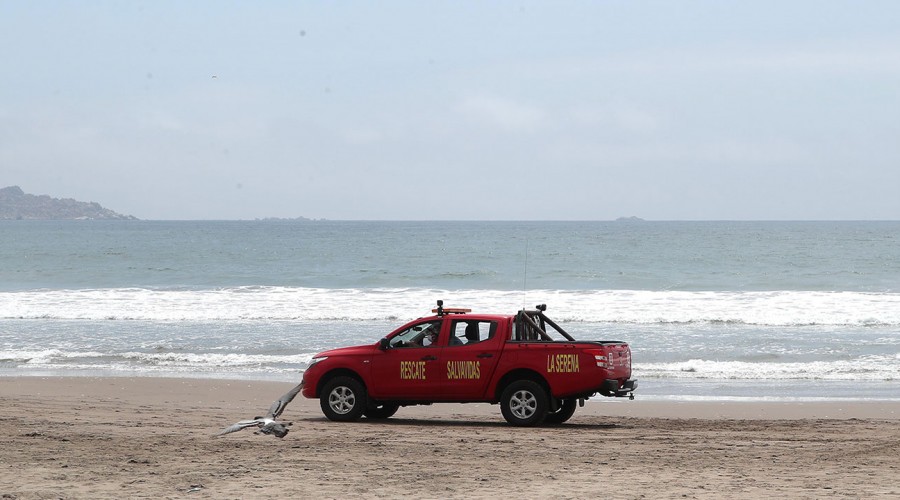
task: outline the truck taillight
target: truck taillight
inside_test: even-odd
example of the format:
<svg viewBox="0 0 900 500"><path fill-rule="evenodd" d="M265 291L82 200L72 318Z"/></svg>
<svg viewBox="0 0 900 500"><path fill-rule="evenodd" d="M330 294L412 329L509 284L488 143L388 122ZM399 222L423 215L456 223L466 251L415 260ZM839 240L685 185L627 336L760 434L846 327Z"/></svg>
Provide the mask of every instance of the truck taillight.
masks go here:
<svg viewBox="0 0 900 500"><path fill-rule="evenodd" d="M612 353L606 353L606 351L601 349L586 349L585 352L589 355L594 357L597 366L603 368L609 368L613 366L612 359Z"/></svg>

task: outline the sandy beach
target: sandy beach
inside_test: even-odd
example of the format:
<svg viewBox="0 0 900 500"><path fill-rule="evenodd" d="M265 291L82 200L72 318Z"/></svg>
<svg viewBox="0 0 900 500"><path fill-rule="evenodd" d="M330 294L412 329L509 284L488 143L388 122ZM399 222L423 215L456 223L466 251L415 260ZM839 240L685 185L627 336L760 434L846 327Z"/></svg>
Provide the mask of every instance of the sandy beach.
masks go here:
<svg viewBox="0 0 900 500"><path fill-rule="evenodd" d="M847 403L668 403L624 400L589 402L565 425L525 429L506 426L497 406L448 404L401 409L394 418L383 422L334 423L323 418L316 400L296 399L282 416L295 424L283 440L246 431L215 438L214 433L236 421L263 413L272 402L293 385L284 383L192 379L112 378L0 377L0 415L5 431L0 439L0 498L377 498L601 498L900 498L900 404L895 402Z"/></svg>

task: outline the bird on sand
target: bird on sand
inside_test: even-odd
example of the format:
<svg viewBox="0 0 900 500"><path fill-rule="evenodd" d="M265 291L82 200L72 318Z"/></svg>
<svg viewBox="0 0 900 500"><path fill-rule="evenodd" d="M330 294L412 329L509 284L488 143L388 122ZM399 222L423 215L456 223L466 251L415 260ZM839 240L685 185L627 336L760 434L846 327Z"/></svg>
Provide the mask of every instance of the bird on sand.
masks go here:
<svg viewBox="0 0 900 500"><path fill-rule="evenodd" d="M258 434L274 435L279 438L283 438L289 431L288 427L293 424L290 422L283 422L276 420L283 412L287 406L296 396L302 389L304 384L301 382L274 402L265 416L257 416L250 420L243 420L225 428L214 436L220 436L239 431L246 428L255 427L259 429L253 433Z"/></svg>

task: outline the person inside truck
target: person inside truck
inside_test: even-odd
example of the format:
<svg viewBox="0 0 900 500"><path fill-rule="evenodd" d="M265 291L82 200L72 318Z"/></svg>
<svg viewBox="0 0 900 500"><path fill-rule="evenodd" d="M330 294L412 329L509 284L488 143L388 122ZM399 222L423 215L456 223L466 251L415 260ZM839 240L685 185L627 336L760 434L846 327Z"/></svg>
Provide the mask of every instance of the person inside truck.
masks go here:
<svg viewBox="0 0 900 500"><path fill-rule="evenodd" d="M475 343L480 342L480 334L478 324L475 322L471 322L467 324L465 330L466 344L471 344Z"/></svg>
<svg viewBox="0 0 900 500"><path fill-rule="evenodd" d="M436 344L438 336L438 330L436 324L431 324L424 330L424 334L421 340L420 345L424 347Z"/></svg>
<svg viewBox="0 0 900 500"><path fill-rule="evenodd" d="M390 347L395 348L418 347L426 346L436 342L440 326L438 321L433 323L427 323L416 325L408 329L393 337L390 343Z"/></svg>
<svg viewBox="0 0 900 500"><path fill-rule="evenodd" d="M404 344L405 347L425 347L433 345L431 344L436 344L438 336L438 324L433 323L427 325L413 338Z"/></svg>

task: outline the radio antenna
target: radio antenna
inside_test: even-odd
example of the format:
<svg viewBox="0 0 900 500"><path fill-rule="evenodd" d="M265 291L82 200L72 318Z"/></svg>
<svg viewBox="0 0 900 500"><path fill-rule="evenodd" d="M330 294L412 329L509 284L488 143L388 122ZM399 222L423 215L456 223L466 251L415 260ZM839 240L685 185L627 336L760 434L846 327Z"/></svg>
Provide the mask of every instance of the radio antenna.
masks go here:
<svg viewBox="0 0 900 500"><path fill-rule="evenodd" d="M523 281L523 311L526 307L526 303L527 285L527 279L528 257L528 237L526 234L525 241L525 253L524 258Z"/></svg>

